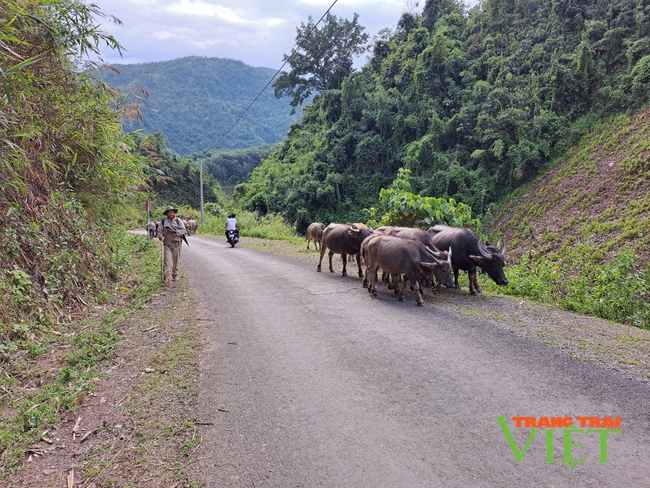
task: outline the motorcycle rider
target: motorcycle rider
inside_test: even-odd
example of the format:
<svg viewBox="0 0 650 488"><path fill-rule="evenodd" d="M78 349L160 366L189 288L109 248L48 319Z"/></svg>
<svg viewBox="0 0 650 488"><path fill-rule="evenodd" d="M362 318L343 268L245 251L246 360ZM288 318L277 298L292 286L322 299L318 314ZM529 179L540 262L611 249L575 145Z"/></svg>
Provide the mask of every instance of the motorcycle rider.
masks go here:
<svg viewBox="0 0 650 488"><path fill-rule="evenodd" d="M236 219L236 215L233 213L228 216L228 218L225 224L226 230L225 234L227 239L228 237L228 231L233 230L235 231L236 238L239 239L239 224Z"/></svg>

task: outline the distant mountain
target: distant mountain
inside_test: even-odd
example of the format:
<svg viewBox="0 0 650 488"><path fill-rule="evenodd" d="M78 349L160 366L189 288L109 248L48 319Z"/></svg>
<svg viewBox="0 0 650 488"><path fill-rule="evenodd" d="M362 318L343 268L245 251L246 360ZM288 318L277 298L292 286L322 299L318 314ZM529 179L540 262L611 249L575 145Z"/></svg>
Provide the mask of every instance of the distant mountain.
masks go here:
<svg viewBox="0 0 650 488"><path fill-rule="evenodd" d="M266 68L249 66L240 61L229 59L197 57L187 57L168 61L126 65L113 65L120 73L104 72L99 77L110 86L128 94L130 100L141 104L142 121L125 122L124 129L129 132L140 128L147 134L162 131L170 149L182 156L205 149L239 149L265 144L272 144L283 140L291 124L299 118L298 114L292 116L288 98L276 99L270 85L226 137L225 134L271 79L277 70Z"/></svg>

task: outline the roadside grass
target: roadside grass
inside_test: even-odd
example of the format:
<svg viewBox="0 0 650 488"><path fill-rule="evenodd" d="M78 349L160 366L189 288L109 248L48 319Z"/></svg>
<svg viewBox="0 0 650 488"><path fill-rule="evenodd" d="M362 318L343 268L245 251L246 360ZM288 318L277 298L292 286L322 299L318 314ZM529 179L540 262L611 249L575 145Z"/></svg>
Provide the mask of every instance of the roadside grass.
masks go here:
<svg viewBox="0 0 650 488"><path fill-rule="evenodd" d="M583 314L637 327L643 329L650 329L650 297L648 287L650 280L650 266L641 266L639 257L626 246L622 247L611 262L599 262L580 245L573 248L563 248L561 252L548 254L543 256L530 253L523 256L520 261L505 269L510 284L501 288L487 278L482 279L482 289L491 294L524 298Z"/></svg>
<svg viewBox="0 0 650 488"><path fill-rule="evenodd" d="M0 354L0 480L20 469L32 445L40 441L52 442L50 438L57 423L80 405L85 397L91 396L104 376L102 371L109 362L113 350L118 347L123 334L120 328L124 321L135 314L160 290L161 284L157 243L149 242L141 236L126 234L120 237L119 251L122 270L110 288L101 293L83 314L63 314L48 328L25 328L33 331L10 344L4 344Z"/></svg>
<svg viewBox="0 0 650 488"><path fill-rule="evenodd" d="M272 240L282 240L291 242L297 244L304 241L304 237L298 236L293 228L284 222L281 216L273 214L268 214L264 216L260 216L256 213L242 210L237 210L236 213L242 237L248 237ZM204 217L204 224L199 226L197 233L205 235L216 235L221 236L225 234L225 229L224 225L227 218L226 214L213 215L207 214Z"/></svg>
<svg viewBox="0 0 650 488"><path fill-rule="evenodd" d="M135 358L130 366L131 370L143 372L131 387L123 404L116 408L124 421L104 435L104 440L84 456L81 469L87 481L91 480L101 486L130 486L175 485L196 488L204 486L190 470L194 455L200 447L203 438L197 430L198 383L199 331L192 315L195 306L185 285L179 285L163 314L153 314L147 323L139 321L132 336L140 336L144 326L148 333L140 339L144 344L130 344L141 352L145 347L147 352Z"/></svg>
<svg viewBox="0 0 650 488"><path fill-rule="evenodd" d="M637 116L621 115L602 122L586 133L579 144L546 173L505 198L492 220L494 225L508 235L509 255L514 257L506 271L510 284L502 289L487 280L485 289L491 293L522 297L582 314L606 319L644 329L650 329L650 257L649 250L650 235L647 231L650 203L647 177L650 173L645 156L649 148L650 127L646 121L647 112L640 112Z"/></svg>

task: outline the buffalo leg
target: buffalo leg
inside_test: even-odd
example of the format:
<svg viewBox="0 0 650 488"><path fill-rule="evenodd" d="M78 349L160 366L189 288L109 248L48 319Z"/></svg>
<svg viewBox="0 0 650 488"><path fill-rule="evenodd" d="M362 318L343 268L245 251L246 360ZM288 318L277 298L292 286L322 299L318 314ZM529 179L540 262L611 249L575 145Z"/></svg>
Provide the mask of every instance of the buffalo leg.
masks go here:
<svg viewBox="0 0 650 488"><path fill-rule="evenodd" d="M415 282L415 288L414 292L416 296L416 305L419 306L423 306L424 302L423 298L421 294L419 285L417 279Z"/></svg>
<svg viewBox="0 0 650 488"><path fill-rule="evenodd" d="M330 250L328 254L329 260L329 269L332 274L334 272L332 264L332 260L334 253L334 252Z"/></svg>
<svg viewBox="0 0 650 488"><path fill-rule="evenodd" d="M478 294L481 294L482 292L481 288L479 287L478 280L478 273L475 273L474 278L474 287Z"/></svg>
<svg viewBox="0 0 650 488"><path fill-rule="evenodd" d="M356 254L356 259L358 267L358 275L359 277L363 277L362 267L361 262L361 256L360 249Z"/></svg>
<svg viewBox="0 0 650 488"><path fill-rule="evenodd" d="M398 301L406 301L405 292L406 292L405 281L404 283L401 274L391 274L391 279L395 294L398 295Z"/></svg>
<svg viewBox="0 0 650 488"><path fill-rule="evenodd" d="M394 287L391 281L390 275L384 271L382 271L382 276L381 280L386 286L387 284L388 289L394 289Z"/></svg>
<svg viewBox="0 0 650 488"><path fill-rule="evenodd" d="M372 264L369 268L370 278L370 283L368 287L368 291L370 292L373 297L377 297L377 294L375 289L376 283L377 266L373 265Z"/></svg>
<svg viewBox="0 0 650 488"><path fill-rule="evenodd" d="M364 265L364 274L362 283L364 288L368 288L369 287L370 279L370 267L367 262Z"/></svg>
<svg viewBox="0 0 650 488"><path fill-rule="evenodd" d="M326 248L323 248L321 245L319 264L318 262L317 271L320 272L321 272L321 266L325 251ZM331 255L330 257L330 270L331 268Z"/></svg>
<svg viewBox="0 0 650 488"><path fill-rule="evenodd" d="M472 273L472 271L468 271L470 290L471 295L476 295L480 293L480 292L477 288L477 273L475 269Z"/></svg>
<svg viewBox="0 0 650 488"><path fill-rule="evenodd" d="M459 270L458 268L454 268L453 270L454 274L454 284L456 289L460 289L459 282Z"/></svg>
<svg viewBox="0 0 650 488"><path fill-rule="evenodd" d="M347 255L344 253L342 253L342 257L343 267L342 276L345 277L347 276L347 266L346 268L347 262Z"/></svg>

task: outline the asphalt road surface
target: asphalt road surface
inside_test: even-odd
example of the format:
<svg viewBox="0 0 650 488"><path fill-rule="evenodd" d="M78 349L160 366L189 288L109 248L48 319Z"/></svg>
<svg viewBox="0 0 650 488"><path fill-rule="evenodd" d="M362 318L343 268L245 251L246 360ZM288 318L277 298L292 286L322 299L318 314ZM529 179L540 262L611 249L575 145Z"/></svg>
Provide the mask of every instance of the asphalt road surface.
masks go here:
<svg viewBox="0 0 650 488"><path fill-rule="evenodd" d="M205 348L201 359L200 400L202 415L200 461L209 487L535 487L650 487L650 388L648 383L627 379L593 364L566 359L547 347L496 329L480 317L469 318L444 311L430 303L418 308L411 294L405 303L386 290L374 300L362 286L353 264L349 277L341 277L340 256L334 258L336 273L317 273L315 265L242 247L230 248L224 238L192 237L190 248L183 248L182 264L198 302L198 312ZM517 427L513 417L572 417L576 431L563 427L550 430ZM578 417L620 418L620 428L582 428Z"/></svg>

